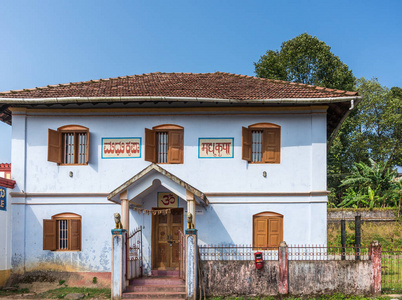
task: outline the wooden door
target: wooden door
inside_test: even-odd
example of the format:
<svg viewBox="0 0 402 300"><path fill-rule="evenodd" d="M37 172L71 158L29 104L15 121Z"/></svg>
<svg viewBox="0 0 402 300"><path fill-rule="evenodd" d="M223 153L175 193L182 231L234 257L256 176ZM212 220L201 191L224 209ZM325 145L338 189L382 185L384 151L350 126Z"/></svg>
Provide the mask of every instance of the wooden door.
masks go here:
<svg viewBox="0 0 402 300"><path fill-rule="evenodd" d="M171 214L162 215L164 214L153 216L153 225L154 243L152 259L153 259L153 268L158 269L178 269L179 263L179 235L178 230L183 230L183 208L176 208L171 210Z"/></svg>

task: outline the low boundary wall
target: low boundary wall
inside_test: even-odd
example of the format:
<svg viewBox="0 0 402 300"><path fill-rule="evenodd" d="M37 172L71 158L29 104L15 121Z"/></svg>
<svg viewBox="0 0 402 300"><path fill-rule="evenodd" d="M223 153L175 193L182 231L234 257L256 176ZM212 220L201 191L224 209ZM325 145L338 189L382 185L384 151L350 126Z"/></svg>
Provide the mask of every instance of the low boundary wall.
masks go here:
<svg viewBox="0 0 402 300"><path fill-rule="evenodd" d="M307 295L330 294L336 293L366 295L372 294L372 261L289 261L288 282L289 290L289 294L294 295ZM254 262L250 261L201 261L202 278L205 289L206 296L223 296L246 295L250 296L279 295L278 283L279 272L278 261L264 261L264 269L258 270L255 267Z"/></svg>
<svg viewBox="0 0 402 300"><path fill-rule="evenodd" d="M228 248L234 255L226 257L210 255L213 259L200 261L200 277L201 287L206 296L266 296L281 295L308 296L339 293L350 295L381 295L381 247L377 242L373 242L365 252L361 248L352 255L344 255L347 249L343 249L343 255L335 255L330 249L322 252L321 247L289 247L283 241L276 252L278 254L276 259L266 260L262 269L256 269L254 261L247 259L240 260L234 259L240 255L234 247ZM210 252L212 247L205 247ZM207 254L201 257L208 257Z"/></svg>

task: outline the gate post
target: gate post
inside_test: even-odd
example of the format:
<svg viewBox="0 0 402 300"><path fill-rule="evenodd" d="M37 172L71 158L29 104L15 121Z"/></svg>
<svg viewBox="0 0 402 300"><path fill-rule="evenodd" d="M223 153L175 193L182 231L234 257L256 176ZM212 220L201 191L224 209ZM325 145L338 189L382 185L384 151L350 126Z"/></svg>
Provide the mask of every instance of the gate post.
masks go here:
<svg viewBox="0 0 402 300"><path fill-rule="evenodd" d="M372 291L375 296L381 295L381 246L378 241L373 241L370 246L371 250L372 268Z"/></svg>
<svg viewBox="0 0 402 300"><path fill-rule="evenodd" d="M126 245L127 235L127 231L124 229L111 229L112 237L112 257L111 280L111 299L116 300L122 299L122 295L126 288L126 270L127 262L126 264L127 252Z"/></svg>
<svg viewBox="0 0 402 300"><path fill-rule="evenodd" d="M196 294L198 283L198 266L197 235L197 229L185 229L186 236L187 254L186 260L187 258L186 265L186 296L187 300L196 300Z"/></svg>
<svg viewBox="0 0 402 300"><path fill-rule="evenodd" d="M288 278L288 249L287 245L285 241L282 241L279 246L278 251L278 257L279 273L278 290L279 294L285 295L288 294L289 289Z"/></svg>

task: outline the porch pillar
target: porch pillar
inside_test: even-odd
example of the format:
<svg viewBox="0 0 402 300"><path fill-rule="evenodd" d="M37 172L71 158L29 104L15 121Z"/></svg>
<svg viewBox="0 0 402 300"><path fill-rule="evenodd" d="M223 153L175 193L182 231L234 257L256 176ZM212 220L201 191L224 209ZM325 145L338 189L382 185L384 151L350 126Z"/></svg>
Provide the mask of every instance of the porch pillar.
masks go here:
<svg viewBox="0 0 402 300"><path fill-rule="evenodd" d="M196 300L197 291L198 283L198 258L197 235L197 229L185 229L186 237L186 247L187 255L186 260L187 258L186 265L186 300Z"/></svg>
<svg viewBox="0 0 402 300"><path fill-rule="evenodd" d="M121 221L123 228L123 229L127 230L128 233L129 231L129 202L127 198L127 191L125 191L120 194L121 208Z"/></svg>
<svg viewBox="0 0 402 300"><path fill-rule="evenodd" d="M111 278L111 300L118 300L122 299L123 292L125 291L127 285L126 278L126 262L127 250L126 245L127 231L124 229L112 229L112 255Z"/></svg>
<svg viewBox="0 0 402 300"><path fill-rule="evenodd" d="M194 196L191 192L187 191L186 192L187 210L187 212L192 214L193 218L193 221L194 227L195 229L196 220L196 216L195 212L196 204Z"/></svg>

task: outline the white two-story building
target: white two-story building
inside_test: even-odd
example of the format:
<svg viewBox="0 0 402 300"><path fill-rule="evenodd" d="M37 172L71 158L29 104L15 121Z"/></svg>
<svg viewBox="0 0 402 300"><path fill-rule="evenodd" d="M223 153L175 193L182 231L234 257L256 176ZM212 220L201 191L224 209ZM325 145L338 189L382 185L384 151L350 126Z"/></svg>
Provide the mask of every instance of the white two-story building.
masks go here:
<svg viewBox="0 0 402 300"><path fill-rule="evenodd" d="M111 229L115 227L113 213L121 212L123 226L131 231L141 225L144 274L151 274L152 269L177 269L178 230L187 226L186 213L191 211L200 244L249 244L257 247L276 246L283 240L290 244L326 244L327 198L326 167L327 144L360 97L356 93L261 78L217 72L206 74L174 73L155 73L56 85L16 91L0 92L0 119L12 126L12 179L17 183L7 202L12 213L12 267L14 272L37 270L65 270L75 272L111 272Z"/></svg>

